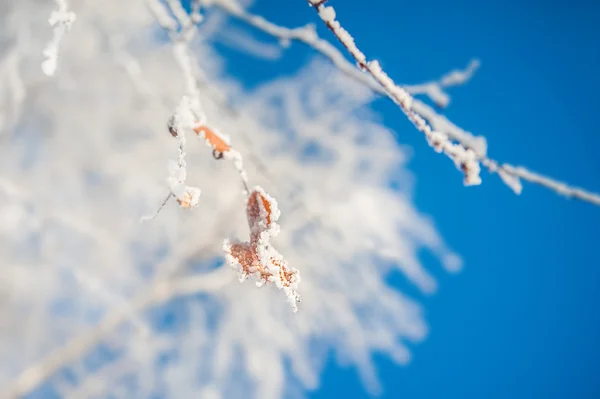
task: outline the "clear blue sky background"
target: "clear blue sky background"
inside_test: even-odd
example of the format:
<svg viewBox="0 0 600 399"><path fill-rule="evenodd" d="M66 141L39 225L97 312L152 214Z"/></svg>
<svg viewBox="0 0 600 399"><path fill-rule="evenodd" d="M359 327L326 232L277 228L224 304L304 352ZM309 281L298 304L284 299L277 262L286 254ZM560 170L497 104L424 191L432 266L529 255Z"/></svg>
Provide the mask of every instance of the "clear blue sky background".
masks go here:
<svg viewBox="0 0 600 399"><path fill-rule="evenodd" d="M406 367L397 366L382 356L376 361L385 391L382 398L600 398L600 208L565 199L541 188L527 185L519 198L500 183L497 177L484 174L484 183L481 187L462 188L459 174L444 157L435 155L391 103L381 99L375 104L386 124L396 130L400 141L416 149L410 167L417 177L415 202L420 210L432 216L445 239L466 260L464 272L453 277L439 272L440 290L433 297L422 297L431 331L427 340L413 348L414 360ZM482 68L468 85L451 90L453 101L445 114L465 128L487 137L492 157L528 167L600 193L600 129L597 118L600 100L600 1L472 1L468 2L380 0L376 1L332 0L341 21L368 55L379 60L391 76L404 83L415 83L434 78L455 67L464 65L473 57L481 58ZM313 53L298 44L278 62L231 62L227 68L250 86L281 71L296 71ZM303 0L256 0L253 11L285 26L296 26L319 21ZM311 394L311 398L367 398L354 370L339 368L332 358L323 377L321 389ZM432 259L426 258L433 271L440 271ZM322 36L332 39L330 35L319 25Z"/></svg>

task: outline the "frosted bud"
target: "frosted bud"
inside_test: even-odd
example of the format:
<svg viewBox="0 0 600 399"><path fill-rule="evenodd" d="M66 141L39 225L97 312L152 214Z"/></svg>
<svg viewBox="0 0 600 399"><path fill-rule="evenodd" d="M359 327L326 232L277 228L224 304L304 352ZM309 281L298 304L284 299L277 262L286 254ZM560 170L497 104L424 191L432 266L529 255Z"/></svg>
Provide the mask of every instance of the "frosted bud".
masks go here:
<svg viewBox="0 0 600 399"><path fill-rule="evenodd" d="M323 7L319 9L319 15L323 21L328 22L333 22L337 16L333 7L327 6L328 7Z"/></svg>

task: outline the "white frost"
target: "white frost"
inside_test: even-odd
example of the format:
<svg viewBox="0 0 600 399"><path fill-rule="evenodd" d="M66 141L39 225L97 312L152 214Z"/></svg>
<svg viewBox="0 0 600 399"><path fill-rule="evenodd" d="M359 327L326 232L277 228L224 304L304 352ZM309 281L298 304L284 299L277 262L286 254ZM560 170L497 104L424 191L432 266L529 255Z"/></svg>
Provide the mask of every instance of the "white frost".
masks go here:
<svg viewBox="0 0 600 399"><path fill-rule="evenodd" d="M69 31L76 18L76 14L73 12L68 10L68 5L66 0L55 0L57 5L58 9L53 11L49 17L48 22L53 29L53 37L43 50L43 55L47 58L43 61L41 66L44 73L49 76L53 76L56 70L58 60L60 43L65 33Z"/></svg>

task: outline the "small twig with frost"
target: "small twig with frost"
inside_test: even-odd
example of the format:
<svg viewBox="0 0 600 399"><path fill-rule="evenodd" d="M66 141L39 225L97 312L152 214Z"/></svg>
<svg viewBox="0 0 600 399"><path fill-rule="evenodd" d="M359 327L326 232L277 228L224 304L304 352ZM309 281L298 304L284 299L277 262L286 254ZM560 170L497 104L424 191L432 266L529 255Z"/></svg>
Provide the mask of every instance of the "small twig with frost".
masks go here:
<svg viewBox="0 0 600 399"><path fill-rule="evenodd" d="M276 201L257 186L250 192L241 154L232 148L229 138L207 124L200 102L198 82L194 73L194 66L188 45L191 36L186 27L194 24L187 16L182 14L180 7L174 0L167 1L183 30L178 37L174 36L174 29L165 26L174 42L174 56L184 75L189 97L184 96L175 114L169 123L169 132L180 141L180 158L179 167L174 169L176 174L175 178L171 177L169 183L171 194L177 198L180 205L187 208L197 206L200 193L199 189L192 189L185 185L184 139L185 130L192 130L211 149L214 158L232 161L241 179L246 199L246 210L251 231L251 243L230 244L229 240L224 240L223 247L230 265L239 269L241 283L251 274L257 278L257 287L273 283L285 292L293 311L296 312L300 297L296 291L300 279L298 270L287 266L281 255L270 245L270 238L276 235L279 226L275 223L279 216ZM170 199L169 195L154 216L156 216L164 204ZM259 231L262 225L266 225L263 230ZM153 217L145 217L144 221Z"/></svg>
<svg viewBox="0 0 600 399"><path fill-rule="evenodd" d="M413 95L423 94L428 96L438 107L443 108L447 107L450 101L450 96L442 89L454 86L461 85L469 81L480 66L480 61L476 59L472 59L464 70L460 70L456 69L449 72L442 76L439 80L413 85L404 85L403 88Z"/></svg>
<svg viewBox="0 0 600 399"><path fill-rule="evenodd" d="M505 183L518 195L522 189L519 179L542 186L568 198L573 198L599 206L600 206L600 195L588 191L581 188L571 186L567 184L546 176L539 174L521 166L515 166L508 164L499 165L492 160L485 159L481 162L487 167L490 172L497 172Z"/></svg>
<svg viewBox="0 0 600 399"><path fill-rule="evenodd" d="M579 199L600 206L600 195L579 188L573 187L530 171L523 167L515 167L509 164L501 164L489 158L483 153L461 141L461 145L453 144L449 139L457 139L444 132L433 132L422 116L415 111L413 106L414 100L404 88L397 86L389 76L382 70L377 61L367 61L366 57L357 47L352 36L338 23L333 7L323 5L327 0L308 0L309 4L316 9L322 20L354 58L360 69L369 73L380 85L388 96L396 103L419 130L424 133L430 145L438 152L443 151L455 161L456 166L463 170L465 174L465 184L480 184L480 179L478 175L480 161L487 168L490 173L498 173L502 179L516 194L520 194L522 188L519 179L525 180L535 184L541 185L567 197ZM450 74L444 79L448 85L459 83L470 75L475 69L471 68L473 70L464 75ZM363 84L365 79L359 79Z"/></svg>
<svg viewBox="0 0 600 399"><path fill-rule="evenodd" d="M260 16L249 13L233 0L198 0L205 6L216 6L230 15L278 39L283 46L287 46L291 40L300 42L312 48L330 60L339 70L359 83L364 85L380 95L388 96L387 92L369 75L362 72L349 62L346 58L337 48L327 41L319 37L315 29L314 25L310 24L302 27L290 28L279 26L267 20ZM486 139L480 136L475 136L455 125L442 115L438 114L434 109L417 99L413 98L413 109L425 119L436 130L443 131L452 139L472 149L480 156L486 153ZM474 71L471 64L463 71L452 71L450 75L456 73L469 79ZM414 93L410 90L418 86L403 86L410 94L428 94L426 93ZM459 84L458 80L454 79L454 85ZM441 87L440 82L431 82L436 83ZM443 87L453 86L449 84Z"/></svg>
<svg viewBox="0 0 600 399"><path fill-rule="evenodd" d="M146 0L145 3L149 11L155 19L158 24L164 29L170 32L175 32L177 28L177 22L171 16L163 3L159 0Z"/></svg>
<svg viewBox="0 0 600 399"><path fill-rule="evenodd" d="M356 45L353 38L340 24L336 19L335 10L331 7L326 7L323 0L309 0L310 4L315 8L326 25L334 34L356 61L360 69L367 72L375 79L388 95L399 107L416 128L424 134L428 143L437 152L446 154L454 163L456 167L464 173L464 185L477 185L481 184L480 167L476 152L460 143L454 143L446 133L433 130L426 120L412 109L413 98L405 89L397 85L382 69L376 60L368 61L365 55Z"/></svg>
<svg viewBox="0 0 600 399"><path fill-rule="evenodd" d="M470 148L475 152L479 161L487 168L490 173L498 173L499 177L518 195L522 191L521 179L547 188L565 196L600 205L600 195L579 188L573 187L548 177L542 176L521 166L517 167L507 164L503 164L487 157L487 146L485 138L479 136L475 136L459 127L425 103L413 97L412 102L412 109L429 123L433 129L445 133L452 140L459 142L466 148ZM389 96L385 89L376 82L369 74L365 74L351 64L336 47L318 36L312 25L296 28L288 28L277 25L260 16L251 14L238 5L234 0L198 0L205 6L217 6L230 15L262 31L279 39L282 45L287 45L291 39L301 42L309 46L327 58L342 72L356 81L368 87L377 93ZM478 60L473 60L465 69L452 71L437 81L416 85L406 85L402 86L407 92L414 95L423 94L427 95L440 106L450 97L444 92L443 88L462 84L472 77L479 66Z"/></svg>
<svg viewBox="0 0 600 399"><path fill-rule="evenodd" d="M177 161L171 160L168 165L169 175L167 179L167 184L170 191L157 210L152 215L144 216L139 220L142 222L154 219L158 215L160 211L167 203L171 197L175 197L179 205L185 209L191 209L196 208L199 204L201 189L186 185L187 173L185 157L185 147L186 143L185 130L193 123L193 119L190 114L188 100L185 96L181 102L174 115L169 122L169 130L172 136L178 140L178 156Z"/></svg>
<svg viewBox="0 0 600 399"><path fill-rule="evenodd" d="M186 209L198 207L199 199L201 193L200 189L186 185L187 173L185 157L185 146L186 144L185 131L193 122L193 118L189 110L189 105L187 97L184 97L181 102L175 114L169 122L169 130L172 136L178 140L178 157L177 161L171 160L169 164L169 175L167 182L171 192L181 207Z"/></svg>
<svg viewBox="0 0 600 399"><path fill-rule="evenodd" d="M367 65L366 58L356 47L352 40L351 44L345 45L357 60L361 60L363 69L371 68L370 72L375 81L380 83L385 93L389 95L403 110L416 127L425 134L427 140L436 151L445 153L465 175L464 181L466 185L475 185L481 182L479 175L480 168L475 151L459 143L453 143L448 134L434 131L420 115L410 109L411 96L403 89L395 85L383 72L375 61ZM204 0L205 5L216 4L231 14L270 34L276 36L285 41L292 39L299 40L315 48L327 56L340 68L360 81L373 87L372 81L348 64L344 56L324 40L318 38L314 29L309 26L303 28L289 29L277 26L260 17L247 14L241 7L231 0ZM333 27L332 22L328 23Z"/></svg>
<svg viewBox="0 0 600 399"><path fill-rule="evenodd" d="M44 73L49 76L53 76L56 70L60 43L66 31L70 31L72 25L76 18L76 14L73 12L68 10L67 0L55 0L58 8L57 10L52 11L48 21L53 30L53 38L46 46L43 51L43 55L46 57L41 66Z"/></svg>
<svg viewBox="0 0 600 399"><path fill-rule="evenodd" d="M250 242L238 242L232 243L227 239L222 243L228 263L238 271L240 282L251 276L255 278L257 287L273 284L284 291L294 312L298 311L297 304L301 299L296 290L300 281L298 270L288 266L286 260L272 247L270 240L280 231L277 222L280 214L276 200L267 194L261 187L257 186L250 192L241 154L232 148L229 138L205 123L204 118L197 118L193 115L188 98L184 97L169 125L170 134L180 141L180 153L179 162L174 169L175 177L169 178L171 194L163 202L161 209L171 196L175 196L183 208L197 207L200 190L185 185L186 169L185 171L184 132L187 128L196 133L212 151L213 157L218 160L225 159L233 162L240 176L246 198L246 209L251 235ZM152 219L154 217L146 217L142 220ZM193 190L198 190L195 197Z"/></svg>
<svg viewBox="0 0 600 399"><path fill-rule="evenodd" d="M152 220L156 218L160 212L168 202L172 196L171 192L170 191L153 214L149 215L145 215L140 218L141 223Z"/></svg>

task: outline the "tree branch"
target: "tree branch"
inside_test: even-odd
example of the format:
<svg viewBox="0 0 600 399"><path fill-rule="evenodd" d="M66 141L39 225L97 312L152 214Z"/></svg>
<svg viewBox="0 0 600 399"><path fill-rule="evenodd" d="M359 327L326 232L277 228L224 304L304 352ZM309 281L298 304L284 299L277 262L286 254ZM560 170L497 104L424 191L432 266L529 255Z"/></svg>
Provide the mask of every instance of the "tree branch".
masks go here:
<svg viewBox="0 0 600 399"><path fill-rule="evenodd" d="M414 100L407 91L396 85L392 79L382 70L377 61L368 61L365 55L357 47L352 36L346 31L336 19L336 15L333 7L323 5L327 0L308 0L309 4L317 11L327 27L354 58L361 70L368 72L379 84L390 98L395 102L419 130L424 133L432 146L438 150L441 142L444 147L445 137L430 137L437 132L432 132L428 125L420 121L421 116L414 111L413 104ZM576 187L572 187L548 177L542 176L523 167L516 167L509 164L501 164L483 154L478 152L467 144L461 143L467 150L471 150L477 154L476 161L481 162L491 173L498 172L503 181L518 194L521 192L521 186L518 180L521 179L550 189L562 195L591 203L600 206L600 195ZM469 173L465 168L469 166L461 163L460 167L466 175L468 185Z"/></svg>

